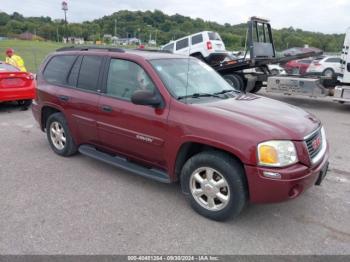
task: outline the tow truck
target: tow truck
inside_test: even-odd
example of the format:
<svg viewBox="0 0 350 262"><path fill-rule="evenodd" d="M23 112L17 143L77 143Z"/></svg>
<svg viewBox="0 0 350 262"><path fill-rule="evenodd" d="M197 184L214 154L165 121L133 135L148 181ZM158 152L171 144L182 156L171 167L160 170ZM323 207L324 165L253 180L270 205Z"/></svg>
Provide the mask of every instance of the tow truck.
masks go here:
<svg viewBox="0 0 350 262"><path fill-rule="evenodd" d="M268 19L253 16L249 20L247 24L246 44L244 57L239 59L229 59L216 64L210 64L223 78L238 89L247 92L256 93L263 87L263 83L267 81L272 74L268 68L268 64L274 64L285 63L292 60L299 59L321 55L323 53L317 52L310 52L284 57L277 57L274 44L271 25ZM306 80L308 81L312 81L316 83L316 80ZM249 58L246 57L249 51Z"/></svg>

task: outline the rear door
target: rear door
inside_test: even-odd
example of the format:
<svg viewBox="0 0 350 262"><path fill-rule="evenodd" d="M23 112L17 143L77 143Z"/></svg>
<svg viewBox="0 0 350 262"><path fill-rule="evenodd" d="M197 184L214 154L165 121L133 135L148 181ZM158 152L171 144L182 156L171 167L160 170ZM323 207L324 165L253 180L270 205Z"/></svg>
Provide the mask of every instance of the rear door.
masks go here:
<svg viewBox="0 0 350 262"><path fill-rule="evenodd" d="M166 168L164 152L164 147L165 137L167 133L167 118L169 110L166 106L162 109L156 109L150 106L144 106L136 105L131 102L131 97L134 91L141 88L145 88L154 92L158 92L156 86L146 70L140 65L133 61L112 58L109 63L109 67L106 74L104 93L101 97L99 107L101 113L98 122L98 131L102 146L110 151L121 154L127 157L165 169Z"/></svg>
<svg viewBox="0 0 350 262"><path fill-rule="evenodd" d="M71 130L76 138L76 143L81 144L83 143L96 144L98 140L96 121L98 110L98 105L100 96L99 92L100 88L100 72L103 65L104 57L102 56L94 56L90 55L84 56L63 56L55 56L49 63L45 71L44 75L47 80L50 81L50 75L54 76L61 74L60 83L55 83L56 89L56 96L58 103L61 107L66 117ZM72 67L68 65L72 63Z"/></svg>

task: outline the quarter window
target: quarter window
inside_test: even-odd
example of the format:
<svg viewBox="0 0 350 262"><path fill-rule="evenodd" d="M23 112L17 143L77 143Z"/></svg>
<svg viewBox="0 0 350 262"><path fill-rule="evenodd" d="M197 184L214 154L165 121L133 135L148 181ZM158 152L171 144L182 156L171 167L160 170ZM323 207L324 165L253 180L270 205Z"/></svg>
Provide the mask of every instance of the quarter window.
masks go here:
<svg viewBox="0 0 350 262"><path fill-rule="evenodd" d="M189 40L190 39L186 38L181 40L180 39L177 43L176 41L176 50L178 50L188 47L189 43L188 44Z"/></svg>
<svg viewBox="0 0 350 262"><path fill-rule="evenodd" d="M103 56L85 56L84 57L81 64L80 72L78 80L78 83L77 87L83 89L91 91L97 91L98 89L98 81L100 69L102 65Z"/></svg>
<svg viewBox="0 0 350 262"><path fill-rule="evenodd" d="M77 57L72 55L61 55L57 56L54 56L49 62L45 69L44 73L44 77L48 82L52 83L65 85L68 84L68 75L73 64Z"/></svg>
<svg viewBox="0 0 350 262"><path fill-rule="evenodd" d="M203 42L203 38L202 34L198 34L198 35L193 36L191 40L192 41L192 45L199 44L197 43L201 43Z"/></svg>
<svg viewBox="0 0 350 262"><path fill-rule="evenodd" d="M106 94L112 96L124 99L130 101L133 93L137 90L146 90L155 91L155 87L153 83L147 74L142 67L135 63L130 61L118 59L112 59L109 68L107 83L107 87Z"/></svg>
<svg viewBox="0 0 350 262"><path fill-rule="evenodd" d="M174 43L167 45L163 47L163 50L173 52L174 47Z"/></svg>

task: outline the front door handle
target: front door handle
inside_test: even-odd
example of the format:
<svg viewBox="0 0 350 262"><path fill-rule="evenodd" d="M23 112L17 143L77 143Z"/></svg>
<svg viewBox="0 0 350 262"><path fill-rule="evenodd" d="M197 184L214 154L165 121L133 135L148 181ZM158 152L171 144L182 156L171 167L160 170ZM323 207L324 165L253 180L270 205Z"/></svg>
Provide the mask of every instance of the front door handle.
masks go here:
<svg viewBox="0 0 350 262"><path fill-rule="evenodd" d="M107 112L108 112L108 113L113 111L112 107L107 105L102 105L101 108L102 111Z"/></svg>
<svg viewBox="0 0 350 262"><path fill-rule="evenodd" d="M66 102L70 99L69 98L68 96L60 95L58 96L59 100Z"/></svg>

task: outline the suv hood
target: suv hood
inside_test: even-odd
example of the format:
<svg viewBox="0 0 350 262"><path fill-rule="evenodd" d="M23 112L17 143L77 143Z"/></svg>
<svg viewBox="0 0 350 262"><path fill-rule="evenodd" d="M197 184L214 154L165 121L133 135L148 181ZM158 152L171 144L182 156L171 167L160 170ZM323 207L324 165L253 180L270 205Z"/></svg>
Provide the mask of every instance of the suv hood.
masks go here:
<svg viewBox="0 0 350 262"><path fill-rule="evenodd" d="M216 102L201 104L197 105L215 114L219 117L224 118L229 124L233 122L247 128L247 131L252 129L268 139L280 139L303 140L305 137L321 125L320 121L313 115L297 107L272 99L250 94L241 94L236 97L231 99L221 100Z"/></svg>

